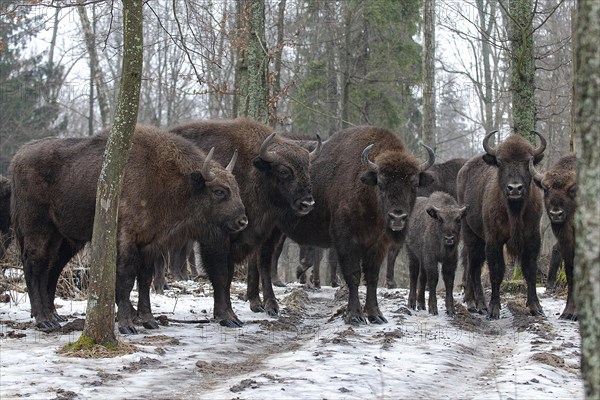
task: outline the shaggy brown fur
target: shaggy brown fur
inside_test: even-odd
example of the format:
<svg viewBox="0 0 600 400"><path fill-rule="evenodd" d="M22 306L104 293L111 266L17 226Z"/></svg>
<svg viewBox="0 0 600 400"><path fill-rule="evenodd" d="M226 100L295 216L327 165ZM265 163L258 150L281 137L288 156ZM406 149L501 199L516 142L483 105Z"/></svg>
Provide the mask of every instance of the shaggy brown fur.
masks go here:
<svg viewBox="0 0 600 400"><path fill-rule="evenodd" d="M288 224L278 224L279 228L298 244L332 248L336 251L344 277L349 289L349 298L345 320L349 323L362 323L368 320L374 323L387 322L378 306L376 292L380 266L391 242L402 243L406 235L408 217L414 205L418 186L431 183L432 177L420 169L421 162L408 152L401 140L389 130L368 126L362 126L339 131L323 144L322 153L310 168L316 207L311 213ZM364 312L358 297L358 289L361 279L361 271L366 279L367 294ZM379 166L377 172L368 169L361 161L363 150L373 143L368 159Z"/></svg>
<svg viewBox="0 0 600 400"><path fill-rule="evenodd" d="M503 249L505 243L510 254L521 260L521 266L527 285L527 304L532 315L543 315L536 291L537 259L539 255L541 240L539 225L541 216L541 195L533 183L528 167L530 158L537 164L543 157L543 153L534 156L536 150L521 136L511 135L495 149L495 155L488 153L471 158L459 172L457 179L458 202L467 206L467 214L463 221L462 232L467 260L466 268L467 284L465 291L465 301L470 311L489 312L490 318L499 318L500 308L499 288L505 272ZM488 261L492 290L489 311L486 305L480 279L481 269L484 259Z"/></svg>
<svg viewBox="0 0 600 400"><path fill-rule="evenodd" d="M235 327L243 325L231 308L230 287L234 271L234 265L243 261L268 238L277 222L292 219L311 210L313 201L309 173L309 151L297 144L277 134L268 147L271 160L265 160L259 157L259 150L264 141L274 131L270 127L245 118L232 120L202 121L188 123L172 128L171 131L185 137L204 150L214 146L217 159L226 162L236 148L240 153L234 170L234 174L240 186L241 197L245 205L249 221L249 228L233 236L215 237L213 242L201 244L202 262L214 287L214 316L225 326ZM250 262L257 262L255 257Z"/></svg>
<svg viewBox="0 0 600 400"><path fill-rule="evenodd" d="M5 251L10 244L12 236L11 232L10 213L10 194L11 192L9 179L0 175L0 261L4 256Z"/></svg>
<svg viewBox="0 0 600 400"><path fill-rule="evenodd" d="M575 249L574 215L576 210L577 161L575 155L569 155L559 159L546 173L542 175L532 171L535 183L544 190L544 202L546 211L551 223L552 230L557 240L557 248L564 262L568 288L567 302L564 311L559 318L577 320L576 304L573 298L573 276ZM554 264L555 269L559 266L560 262Z"/></svg>
<svg viewBox="0 0 600 400"><path fill-rule="evenodd" d="M137 275L139 294L137 315L148 329L159 327L151 314L149 291L152 275L152 261L163 249L174 247L189 240L199 240L244 228L246 219L237 184L232 174L215 161L210 162L210 170L215 178L208 181L201 172L206 156L190 142L182 138L150 127L137 126L126 165L119 208L117 281L116 294L119 328L122 333L133 333L136 313L128 297ZM96 189L107 139L106 134L88 138L76 139L49 138L31 142L23 146L14 157L11 164L12 178L12 197L11 206L15 232L20 248L33 315L38 326L44 328L58 328L60 320L53 303L58 277L66 263L91 239L95 209Z"/></svg>

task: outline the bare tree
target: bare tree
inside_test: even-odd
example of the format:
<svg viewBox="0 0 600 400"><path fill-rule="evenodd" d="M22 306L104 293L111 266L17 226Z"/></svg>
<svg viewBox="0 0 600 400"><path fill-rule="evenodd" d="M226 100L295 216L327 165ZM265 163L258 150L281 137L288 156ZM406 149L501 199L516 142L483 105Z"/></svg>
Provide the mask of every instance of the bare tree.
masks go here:
<svg viewBox="0 0 600 400"><path fill-rule="evenodd" d="M435 134L436 124L435 63L435 0L423 0L423 52L422 56L423 62L423 128L422 137L424 142L435 149L437 147Z"/></svg>

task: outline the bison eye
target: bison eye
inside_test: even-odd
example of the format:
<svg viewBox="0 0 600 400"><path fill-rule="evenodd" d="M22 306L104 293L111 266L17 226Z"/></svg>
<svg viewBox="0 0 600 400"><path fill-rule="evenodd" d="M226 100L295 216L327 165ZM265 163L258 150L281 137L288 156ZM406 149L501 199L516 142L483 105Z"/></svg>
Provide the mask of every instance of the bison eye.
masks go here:
<svg viewBox="0 0 600 400"><path fill-rule="evenodd" d="M224 189L218 188L213 190L213 193L217 198L221 199L226 197L227 193Z"/></svg>
<svg viewBox="0 0 600 400"><path fill-rule="evenodd" d="M568 194L571 198L575 198L577 189L575 188L577 187L573 187L569 189Z"/></svg>
<svg viewBox="0 0 600 400"><path fill-rule="evenodd" d="M277 174L280 179L288 180L291 176L291 172L286 168L280 168L277 170Z"/></svg>

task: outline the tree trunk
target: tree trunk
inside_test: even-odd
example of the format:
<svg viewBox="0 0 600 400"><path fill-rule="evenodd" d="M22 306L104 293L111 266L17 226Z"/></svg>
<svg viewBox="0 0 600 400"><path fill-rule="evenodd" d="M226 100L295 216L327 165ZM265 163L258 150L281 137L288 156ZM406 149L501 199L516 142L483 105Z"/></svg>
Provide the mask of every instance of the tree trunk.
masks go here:
<svg viewBox="0 0 600 400"><path fill-rule="evenodd" d="M581 369L585 384L586 399L600 399L600 315L598 311L600 307L600 216L598 210L598 194L600 190L600 125L598 119L600 106L599 95L600 69L600 54L597 41L600 36L600 5L597 1L579 0L577 12L577 29L575 41L575 63L576 67L575 80L575 124L576 134L582 145L578 168L578 208L576 214L576 230L575 291L582 342L582 356Z"/></svg>
<svg viewBox="0 0 600 400"><path fill-rule="evenodd" d="M436 137L435 133L436 127L435 83L435 0L424 0L423 5L423 53L422 57L423 79L423 119L422 134L423 142L431 147L436 148Z"/></svg>
<svg viewBox="0 0 600 400"><path fill-rule="evenodd" d="M247 55L248 75L248 116L262 123L268 123L269 118L267 101L268 97L267 78L268 63L269 57L266 49L265 28L265 5L264 0L247 0L250 9L248 53Z"/></svg>
<svg viewBox="0 0 600 400"><path fill-rule="evenodd" d="M278 100L281 94L281 77L282 55L284 44L285 11L286 4L286 0L280 0L278 7L277 32L277 39L276 48L274 55L273 87L272 98L270 102L269 112L270 114L271 126L275 127L279 121L278 115Z"/></svg>
<svg viewBox="0 0 600 400"><path fill-rule="evenodd" d="M123 0L123 62L118 101L114 122L108 139L98 185L92 241L90 279L86 320L82 337L92 338L95 343L106 345L117 345L114 329L115 321L115 286L117 251L117 230L118 208L125 166L138 114L142 70L143 48L143 26L142 0Z"/></svg>
<svg viewBox="0 0 600 400"><path fill-rule="evenodd" d="M235 57L235 66L234 87L233 112L234 118L240 116L248 116L248 63L247 58L249 38L249 7L248 0L236 0L236 33L237 49Z"/></svg>
<svg viewBox="0 0 600 400"><path fill-rule="evenodd" d="M535 145L535 136L532 132L535 126L536 112L534 94L535 90L534 83L535 67L533 41L533 15L532 0L510 0L509 5L509 34L511 54L511 83L513 127L515 133L526 138Z"/></svg>
<svg viewBox="0 0 600 400"><path fill-rule="evenodd" d="M84 6L80 5L77 8L80 19L88 53L90 58L90 68L93 74L97 89L99 107L102 125L105 129L109 124L110 114L107 97L108 93L108 89L104 79L104 75L100 67L99 62L98 55L96 51L95 36L85 10Z"/></svg>

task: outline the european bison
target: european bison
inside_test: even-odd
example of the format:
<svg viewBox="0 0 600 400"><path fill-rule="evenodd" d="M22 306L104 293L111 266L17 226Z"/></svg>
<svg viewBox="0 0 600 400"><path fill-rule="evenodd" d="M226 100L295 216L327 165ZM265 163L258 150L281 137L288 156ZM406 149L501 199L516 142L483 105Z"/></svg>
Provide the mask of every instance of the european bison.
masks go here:
<svg viewBox="0 0 600 400"><path fill-rule="evenodd" d="M186 139L149 127L137 126L126 165L119 209L116 293L117 312L119 331L123 333L135 333L134 318L138 317L146 328L159 328L151 312L149 291L153 273L152 262L160 252L179 243L238 232L246 227L247 222L237 183L231 172L235 160L226 168L211 160L213 151L206 155ZM54 299L58 278L65 265L92 237L97 185L108 135L103 134L87 138L69 139L49 138L31 142L23 146L14 156L11 164L12 180L11 208L16 239L19 244L33 316L38 327L46 329L58 328L62 319L55 310ZM128 298L137 276L139 297L137 314Z"/></svg>
<svg viewBox="0 0 600 400"><path fill-rule="evenodd" d="M429 160L421 164L418 159L408 152L403 142L389 130L371 126L361 126L339 131L324 143L321 156L315 161L311 169L315 207L311 213L303 217L277 223L280 230L299 244L333 248L337 253L342 271L349 290L349 298L345 320L349 323L362 323L368 320L374 323L387 322L378 307L376 291L380 267L390 244L394 242L403 242L406 236L408 219L416 198L417 187L431 183L432 177L426 171L434 162L435 156L428 146ZM363 313L358 296L358 289L361 279L361 267L365 277L367 289L366 304ZM268 276L269 263L261 263L262 275ZM265 303L270 301L276 304L276 299L265 290ZM261 249L267 253L272 253L273 247Z"/></svg>
<svg viewBox="0 0 600 400"><path fill-rule="evenodd" d="M242 324L231 307L230 288L234 272L234 265L247 259L270 235L276 223L291 220L309 213L314 205L309 174L309 160L314 158L319 152L320 146L311 153L292 141L274 133L270 127L245 118L240 118L233 120L207 121L192 122L175 127L170 130L188 139L203 149L214 147L221 161L232 154L235 148L239 150L238 161L233 172L240 186L240 194L245 205L249 221L249 228L235 235L215 235L210 242L200 244L202 261L214 288L214 315L223 326L238 327ZM256 263L256 257L249 257L249 264ZM270 284L268 289L273 290Z"/></svg>
<svg viewBox="0 0 600 400"><path fill-rule="evenodd" d="M10 197L11 191L9 179L0 175L0 261L4 256L5 251L10 244L12 236L11 233L10 210Z"/></svg>
<svg viewBox="0 0 600 400"><path fill-rule="evenodd" d="M466 207L460 207L452 196L443 192L434 192L428 197L418 197L409 220L410 228L407 239L407 250L409 261L410 282L409 307L425 310L425 287L427 283L429 291L428 309L430 314L434 315L438 314L436 291L438 280L438 263L442 264L442 272L446 294L445 299L446 313L454 316L453 288L458 256L457 249L460 236L461 221L464 216Z"/></svg>
<svg viewBox="0 0 600 400"><path fill-rule="evenodd" d="M534 132L540 139L540 146L535 148L522 137L514 134L509 136L494 149L489 144L489 140L497 131L487 133L483 141L484 154L473 157L465 164L458 174L457 183L458 202L467 206L467 213L463 221L462 229L463 243L467 260L466 266L467 282L465 289L465 301L470 311L489 312L489 318L499 319L500 307L499 289L505 270L503 248L506 243L509 254L521 260L521 268L527 284L527 304L532 315L544 315L536 291L537 260L541 246L540 223L542 208L542 200L528 167L530 160L535 164L541 162L547 141L541 134ZM489 267L492 292L488 311L486 305L481 280L481 269L485 259Z"/></svg>
<svg viewBox="0 0 600 400"><path fill-rule="evenodd" d="M456 178L460 169L466 163L467 159L459 158L455 158L442 163L438 163L429 168L428 172L433 175L434 180L432 184L427 186L419 187L417 191L417 196L422 197L427 197L434 192L439 191L450 194L453 198L457 199L456 188ZM401 249L398 245L392 244L387 256L386 283L386 288L395 288L396 284L394 277L394 272L396 259Z"/></svg>
<svg viewBox="0 0 600 400"><path fill-rule="evenodd" d="M574 216L576 209L577 175L577 163L575 155L569 155L561 158L544 174L537 172L531 162L529 166L534 182L544 191L544 202L546 211L551 223L552 230L557 240L557 244L552 251L558 250L564 263L568 288L567 305L559 318L577 320L576 304L573 298L573 277L575 246Z"/></svg>

